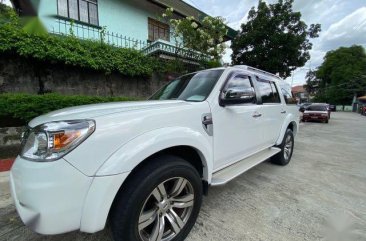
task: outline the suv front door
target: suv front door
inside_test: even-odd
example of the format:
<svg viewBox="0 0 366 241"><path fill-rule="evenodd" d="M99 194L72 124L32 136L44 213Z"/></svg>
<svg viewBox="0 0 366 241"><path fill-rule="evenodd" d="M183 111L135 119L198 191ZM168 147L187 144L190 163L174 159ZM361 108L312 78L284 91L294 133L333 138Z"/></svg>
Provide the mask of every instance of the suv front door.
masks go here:
<svg viewBox="0 0 366 241"><path fill-rule="evenodd" d="M262 133L261 129L262 125L262 120L259 111L259 107L255 99L252 103L228 105L223 107L218 104L212 107L214 142L214 171L221 169L250 155L253 154L262 148ZM253 77L245 73L234 73L225 84L224 88L255 88L253 81L255 81Z"/></svg>

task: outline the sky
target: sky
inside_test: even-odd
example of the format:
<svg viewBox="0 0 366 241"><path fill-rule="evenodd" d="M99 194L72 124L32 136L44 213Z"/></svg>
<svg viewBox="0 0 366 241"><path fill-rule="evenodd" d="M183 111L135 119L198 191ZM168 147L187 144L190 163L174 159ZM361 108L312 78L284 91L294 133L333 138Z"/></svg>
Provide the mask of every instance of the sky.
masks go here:
<svg viewBox="0 0 366 241"><path fill-rule="evenodd" d="M294 0L294 10L302 12L302 19L309 25L313 23L319 23L323 26L319 38L310 40L313 44L313 48L310 52L311 58L304 67L296 69L292 76L285 80L294 86L304 84L306 72L310 69L314 69L323 63L323 58L327 51L336 49L342 46L350 46L354 44L362 45L366 48L366 0ZM228 25L236 30L240 29L241 24L246 22L248 12L253 6L257 6L259 0L183 0L190 4L212 16L221 16L225 18ZM230 63L231 61L231 50L228 48L224 57L224 61ZM272 3L277 2L277 0L264 0L268 3ZM9 0L5 0L5 3L9 3Z"/></svg>
<svg viewBox="0 0 366 241"><path fill-rule="evenodd" d="M305 75L309 69L314 69L322 63L326 52L344 46L348 47L354 44L363 45L366 49L366 0L295 0L293 7L295 11L300 11L303 19L307 25L314 23L318 23L322 25L322 30L319 38L310 40L313 44L313 48L310 52L311 58L304 67L296 69L293 75L285 80L291 84L293 79L293 86L300 85L305 83ZM241 24L246 22L248 12L253 6L257 6L259 0L183 0L212 16L221 16L225 18L228 25L236 30L240 29ZM231 62L231 50L228 49L224 57L224 62ZM266 0L267 4L277 2L277 0Z"/></svg>

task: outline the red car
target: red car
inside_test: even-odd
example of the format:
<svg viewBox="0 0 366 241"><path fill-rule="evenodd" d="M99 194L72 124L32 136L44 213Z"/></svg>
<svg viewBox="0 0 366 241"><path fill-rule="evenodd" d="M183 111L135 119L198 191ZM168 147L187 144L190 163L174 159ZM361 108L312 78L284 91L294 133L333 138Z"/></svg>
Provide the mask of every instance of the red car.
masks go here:
<svg viewBox="0 0 366 241"><path fill-rule="evenodd" d="M305 122L308 121L319 121L327 123L329 122L329 113L328 109L326 105L316 104L312 104L314 105L311 105L305 109L302 120Z"/></svg>

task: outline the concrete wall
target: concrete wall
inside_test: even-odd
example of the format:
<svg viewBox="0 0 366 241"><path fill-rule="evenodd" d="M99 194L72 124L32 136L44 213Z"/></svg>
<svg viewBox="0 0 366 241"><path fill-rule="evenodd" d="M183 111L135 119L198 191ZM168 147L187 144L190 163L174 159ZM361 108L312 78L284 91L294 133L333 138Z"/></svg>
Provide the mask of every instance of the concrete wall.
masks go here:
<svg viewBox="0 0 366 241"><path fill-rule="evenodd" d="M336 108L337 111L343 111L352 112L353 108L352 106L347 106L337 105Z"/></svg>
<svg viewBox="0 0 366 241"><path fill-rule="evenodd" d="M125 96L143 98L148 97L169 81L169 77L164 75L154 74L150 77L137 77L133 78L124 76L120 74L112 74L107 80L103 73L90 70L62 65L55 65L47 63L41 66L40 74L38 74L32 61L21 58L8 56L0 56L0 93L13 92L18 92L36 94L42 90L48 92L53 92L68 95L82 95L105 96Z"/></svg>

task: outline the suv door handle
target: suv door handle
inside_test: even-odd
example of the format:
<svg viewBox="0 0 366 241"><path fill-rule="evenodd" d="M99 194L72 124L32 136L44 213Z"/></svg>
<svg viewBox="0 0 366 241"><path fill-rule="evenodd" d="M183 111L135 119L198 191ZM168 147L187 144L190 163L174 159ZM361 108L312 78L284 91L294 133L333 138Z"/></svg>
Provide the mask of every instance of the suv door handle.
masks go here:
<svg viewBox="0 0 366 241"><path fill-rule="evenodd" d="M257 112L256 112L251 116L254 118L258 118L262 116L263 115Z"/></svg>
<svg viewBox="0 0 366 241"><path fill-rule="evenodd" d="M281 114L286 114L287 112L286 111L282 111Z"/></svg>

